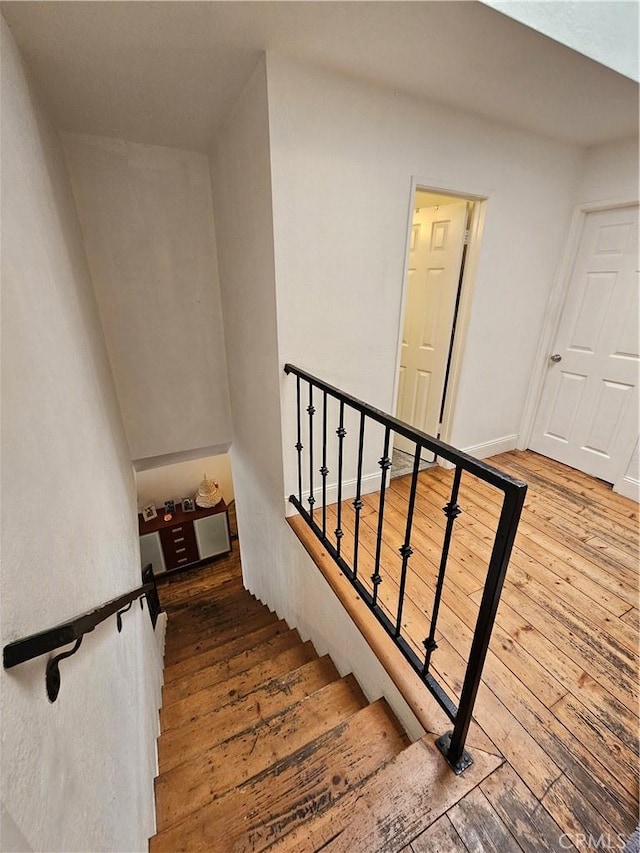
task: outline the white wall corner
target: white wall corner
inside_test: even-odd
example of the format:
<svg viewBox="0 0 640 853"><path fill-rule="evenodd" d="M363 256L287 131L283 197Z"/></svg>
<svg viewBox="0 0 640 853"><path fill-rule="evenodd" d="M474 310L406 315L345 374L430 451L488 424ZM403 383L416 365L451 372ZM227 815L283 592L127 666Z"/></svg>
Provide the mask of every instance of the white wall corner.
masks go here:
<svg viewBox="0 0 640 853"><path fill-rule="evenodd" d="M516 433L485 442L463 448L463 452L477 459L484 459L510 451L517 448L520 436Z"/></svg>
<svg viewBox="0 0 640 853"><path fill-rule="evenodd" d="M613 491L621 495L637 502L640 502L640 480L625 475L622 479L616 482L613 487Z"/></svg>
<svg viewBox="0 0 640 853"><path fill-rule="evenodd" d="M380 471L361 476L361 495L371 494L380 490L381 478ZM356 496L357 478L343 479L341 497L343 501L352 499ZM338 483L329 483L326 489L326 504L329 506L338 502ZM314 486L313 492L315 500L315 515L321 511L323 496L322 485ZM285 494L285 499L287 506L287 516L296 514L296 510L289 502L289 495ZM308 510L308 489L303 495L303 504Z"/></svg>
<svg viewBox="0 0 640 853"><path fill-rule="evenodd" d="M637 441L635 446L625 472L616 481L613 486L613 491L637 502L640 501L640 467L639 446Z"/></svg>

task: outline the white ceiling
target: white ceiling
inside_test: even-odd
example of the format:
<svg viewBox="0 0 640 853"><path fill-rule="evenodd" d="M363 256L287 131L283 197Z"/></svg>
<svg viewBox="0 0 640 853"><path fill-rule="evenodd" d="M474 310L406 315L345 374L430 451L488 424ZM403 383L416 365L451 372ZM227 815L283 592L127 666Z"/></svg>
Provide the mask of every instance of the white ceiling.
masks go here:
<svg viewBox="0 0 640 853"><path fill-rule="evenodd" d="M57 2L3 2L2 10L58 126L63 130L206 151L264 50L269 50L509 125L586 146L629 136L637 132L637 86L632 81L478 2L215 2Z"/></svg>
<svg viewBox="0 0 640 853"><path fill-rule="evenodd" d="M637 0L539 0L481 0L486 4L515 19L636 81L640 80L639 71L639 16L640 8Z"/></svg>

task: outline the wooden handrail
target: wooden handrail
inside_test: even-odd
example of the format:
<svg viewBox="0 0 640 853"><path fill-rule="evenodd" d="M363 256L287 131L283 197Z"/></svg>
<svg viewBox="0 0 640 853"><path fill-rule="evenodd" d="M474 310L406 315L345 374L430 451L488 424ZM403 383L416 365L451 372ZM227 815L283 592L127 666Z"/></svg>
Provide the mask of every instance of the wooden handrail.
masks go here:
<svg viewBox="0 0 640 853"><path fill-rule="evenodd" d="M3 667L8 669L74 642L76 643L73 650L49 660L47 666L47 690L50 700L54 702L59 690L59 680L58 661L73 654L79 647L85 634L94 630L96 626L114 614L118 614L118 631L121 627L120 613L128 609L134 601L145 596L149 599L156 591L155 581L152 580L125 594L109 601L95 609L84 613L48 629L9 643L3 649ZM143 575L149 576L151 565L145 567Z"/></svg>

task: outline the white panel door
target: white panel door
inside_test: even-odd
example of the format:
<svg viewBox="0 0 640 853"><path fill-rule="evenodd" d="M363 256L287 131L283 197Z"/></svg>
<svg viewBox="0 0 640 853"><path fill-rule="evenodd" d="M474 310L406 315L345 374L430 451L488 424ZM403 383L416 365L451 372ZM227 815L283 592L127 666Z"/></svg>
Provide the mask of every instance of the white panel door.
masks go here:
<svg viewBox="0 0 640 853"><path fill-rule="evenodd" d="M547 374L530 445L533 450L611 483L624 471L638 434L638 207L588 213L586 217Z"/></svg>
<svg viewBox="0 0 640 853"><path fill-rule="evenodd" d="M414 216L411 240L400 366L398 400L396 412L398 418L433 436L437 436L460 272L467 214L467 202L457 202L449 205L420 209ZM415 446L396 436L395 446L410 453L415 453Z"/></svg>

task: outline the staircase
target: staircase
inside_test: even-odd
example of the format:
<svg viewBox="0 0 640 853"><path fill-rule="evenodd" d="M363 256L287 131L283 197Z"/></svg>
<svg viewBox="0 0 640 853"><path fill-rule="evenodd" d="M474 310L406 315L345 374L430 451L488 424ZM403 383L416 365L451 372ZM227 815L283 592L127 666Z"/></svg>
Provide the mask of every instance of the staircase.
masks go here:
<svg viewBox="0 0 640 853"><path fill-rule="evenodd" d="M150 853L186 851L313 851L328 846L332 850L399 850L422 830L417 816L425 814L424 793L431 777L449 773L424 740L411 745L384 699L369 704L352 674L341 678L329 656L323 657L242 587L238 562L231 559L160 585L161 601L168 614L158 776L156 780L157 833L150 841ZM373 820L365 807L358 827L353 827L355 804L362 799L365 804L387 790L395 791ZM385 845L389 825L403 826L396 843Z"/></svg>

